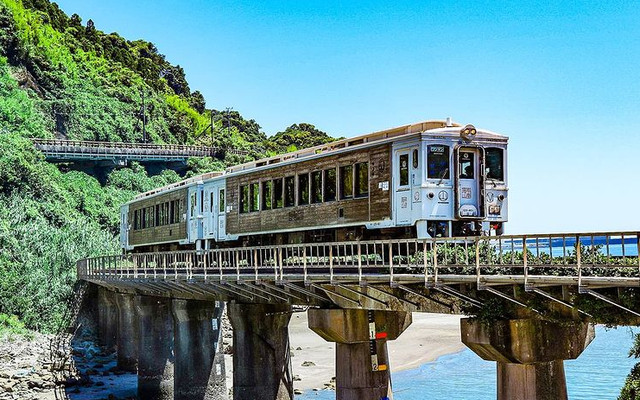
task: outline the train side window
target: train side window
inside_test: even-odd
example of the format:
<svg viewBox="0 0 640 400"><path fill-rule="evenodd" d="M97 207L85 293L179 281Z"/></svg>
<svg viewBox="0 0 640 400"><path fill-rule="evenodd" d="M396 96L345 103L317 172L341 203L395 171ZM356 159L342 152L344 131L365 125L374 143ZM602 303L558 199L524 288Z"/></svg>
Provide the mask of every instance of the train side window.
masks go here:
<svg viewBox="0 0 640 400"><path fill-rule="evenodd" d="M273 179L274 193L274 197L273 208L275 209L282 208L284 204L283 193L283 178Z"/></svg>
<svg viewBox="0 0 640 400"><path fill-rule="evenodd" d="M204 191L201 191L200 194L200 214L203 214L204 212Z"/></svg>
<svg viewBox="0 0 640 400"><path fill-rule="evenodd" d="M267 210L272 209L272 204L273 182L271 181L263 181L262 184L262 210Z"/></svg>
<svg viewBox="0 0 640 400"><path fill-rule="evenodd" d="M330 202L336 200L336 188L337 184L336 173L336 168L331 168L333 169L328 169L323 171L324 179L323 194L324 202Z"/></svg>
<svg viewBox="0 0 640 400"><path fill-rule="evenodd" d="M407 154L401 154L399 158L399 174L400 172L399 181L399 185L401 186L405 186L409 184L409 155Z"/></svg>
<svg viewBox="0 0 640 400"><path fill-rule="evenodd" d="M241 186L240 187L240 213L248 213L249 211L249 188L247 185L243 185Z"/></svg>
<svg viewBox="0 0 640 400"><path fill-rule="evenodd" d="M139 210L134 210L134 221L133 225L134 225L133 229L136 230L140 229L139 228Z"/></svg>
<svg viewBox="0 0 640 400"><path fill-rule="evenodd" d="M284 192L285 202L284 207L291 207L295 205L295 179L294 175L289 177L285 177L284 182Z"/></svg>
<svg viewBox="0 0 640 400"><path fill-rule="evenodd" d="M250 185L250 211L253 212L259 211L260 203L259 183L254 183Z"/></svg>
<svg viewBox="0 0 640 400"><path fill-rule="evenodd" d="M311 203L322 203L322 171L316 171L311 173Z"/></svg>
<svg viewBox="0 0 640 400"><path fill-rule="evenodd" d="M210 212L213 212L214 210L214 191L210 192Z"/></svg>
<svg viewBox="0 0 640 400"><path fill-rule="evenodd" d="M309 204L309 173L303 174L298 174L298 205L305 205Z"/></svg>
<svg viewBox="0 0 640 400"><path fill-rule="evenodd" d="M161 205L159 204L155 206L155 226L160 226L161 224L161 211Z"/></svg>
<svg viewBox="0 0 640 400"><path fill-rule="evenodd" d="M486 148L486 175L487 179L493 179L499 181L504 181L504 153L503 149L497 148Z"/></svg>
<svg viewBox="0 0 640 400"><path fill-rule="evenodd" d="M450 160L449 155L449 147L444 145L428 145L428 153L427 168L428 178L435 179L450 179L450 168L449 164Z"/></svg>
<svg viewBox="0 0 640 400"><path fill-rule="evenodd" d="M174 211L174 223L178 223L180 222L181 208L184 210L184 201L181 202L180 200L175 200Z"/></svg>
<svg viewBox="0 0 640 400"><path fill-rule="evenodd" d="M369 174L368 161L363 163L359 163L355 165L355 197L367 197L369 193Z"/></svg>
<svg viewBox="0 0 640 400"><path fill-rule="evenodd" d="M350 165L340 167L340 199L349 199L353 198L353 167L354 166Z"/></svg>
<svg viewBox="0 0 640 400"><path fill-rule="evenodd" d="M169 224L171 224L175 223L174 213L175 213L174 209L175 203L175 201L171 201L169 204Z"/></svg>
<svg viewBox="0 0 640 400"><path fill-rule="evenodd" d="M196 206L196 193L192 193L190 197L190 216L194 218Z"/></svg>
<svg viewBox="0 0 640 400"><path fill-rule="evenodd" d="M147 228L148 216L147 208L143 208L145 209L142 209L142 229L143 229Z"/></svg>
<svg viewBox="0 0 640 400"><path fill-rule="evenodd" d="M222 213L225 211L225 189L220 189L219 192L219 212Z"/></svg>

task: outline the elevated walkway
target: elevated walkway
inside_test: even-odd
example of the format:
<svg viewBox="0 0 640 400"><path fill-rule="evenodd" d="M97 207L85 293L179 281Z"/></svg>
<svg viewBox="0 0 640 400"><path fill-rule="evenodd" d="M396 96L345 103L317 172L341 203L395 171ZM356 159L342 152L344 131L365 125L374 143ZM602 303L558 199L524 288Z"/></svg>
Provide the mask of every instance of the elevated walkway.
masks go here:
<svg viewBox="0 0 640 400"><path fill-rule="evenodd" d="M190 157L197 157L218 156L225 153L244 155L249 153L245 151L212 147L176 145L113 142L32 139L35 147L43 153L47 161L54 162L97 161L107 161L118 165L122 165L129 161L148 162L185 162Z"/></svg>

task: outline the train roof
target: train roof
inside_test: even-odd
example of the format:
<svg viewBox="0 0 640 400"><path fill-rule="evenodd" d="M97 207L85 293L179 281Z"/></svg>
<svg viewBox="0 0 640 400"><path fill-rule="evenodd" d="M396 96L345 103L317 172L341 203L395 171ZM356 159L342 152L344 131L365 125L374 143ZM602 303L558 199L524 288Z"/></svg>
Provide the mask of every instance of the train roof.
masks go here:
<svg viewBox="0 0 640 400"><path fill-rule="evenodd" d="M225 170L227 174L236 173L274 164L315 156L337 150L355 146L385 141L405 136L409 136L417 134L426 133L437 135L452 135L459 136L461 131L464 127L460 124L453 121L449 120L429 120L401 126L354 137L343 139L325 144L300 150L229 167ZM476 139L494 139L506 141L508 137L486 130L477 130Z"/></svg>
<svg viewBox="0 0 640 400"><path fill-rule="evenodd" d="M352 147L387 141L399 138L426 133L432 135L459 136L464 126L448 119L446 120L429 120L378 131L350 138L343 139L317 146L275 156L261 159L229 167L224 171L210 172L142 193L134 197L134 201L155 196L156 195L222 176L244 172L258 168L298 160ZM488 130L478 129L475 138L497 140L507 142L507 137Z"/></svg>

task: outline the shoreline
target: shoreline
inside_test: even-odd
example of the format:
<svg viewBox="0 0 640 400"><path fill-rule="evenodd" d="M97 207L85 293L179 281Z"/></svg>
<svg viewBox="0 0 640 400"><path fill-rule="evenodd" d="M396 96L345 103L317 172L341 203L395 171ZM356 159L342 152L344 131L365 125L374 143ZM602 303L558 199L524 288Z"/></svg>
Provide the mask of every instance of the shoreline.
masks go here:
<svg viewBox="0 0 640 400"><path fill-rule="evenodd" d="M388 342L389 362L392 373L417 368L423 365L434 361L441 356L458 353L465 348L461 341L459 320L464 316L445 314L412 313L413 321L409 327L397 340ZM335 388L335 343L327 342L308 328L306 313L293 313L289 327L292 370L294 378L294 389L297 393ZM232 387L232 356L225 356L225 363L228 387Z"/></svg>

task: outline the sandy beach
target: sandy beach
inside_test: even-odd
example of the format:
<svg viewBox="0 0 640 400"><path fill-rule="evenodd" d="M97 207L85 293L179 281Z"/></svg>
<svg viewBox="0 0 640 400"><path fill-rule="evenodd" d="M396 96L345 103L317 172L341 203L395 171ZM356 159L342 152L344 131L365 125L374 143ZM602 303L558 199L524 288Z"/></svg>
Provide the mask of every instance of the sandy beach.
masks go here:
<svg viewBox="0 0 640 400"><path fill-rule="evenodd" d="M456 315L414 313L412 325L395 341L390 341L388 345L392 371L396 371L415 368L423 364L434 360L441 356L461 351L464 347L460 339L460 332L459 321L461 317ZM292 368L295 379L293 388L303 391L315 389L324 389L335 375L335 345L322 339L308 328L307 319L307 313L293 313L289 327L292 357ZM228 387L232 387L232 360L230 356L226 356L226 370L228 378Z"/></svg>

